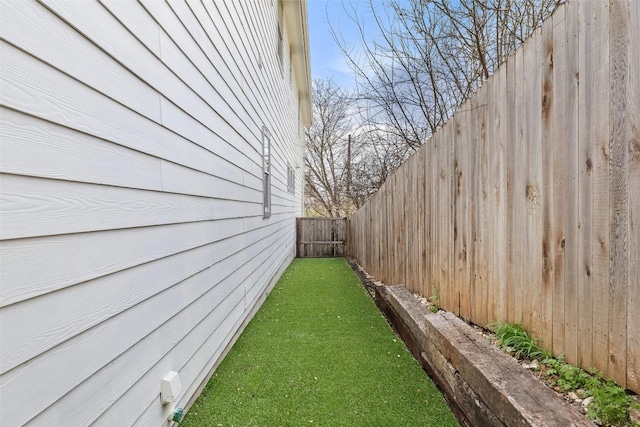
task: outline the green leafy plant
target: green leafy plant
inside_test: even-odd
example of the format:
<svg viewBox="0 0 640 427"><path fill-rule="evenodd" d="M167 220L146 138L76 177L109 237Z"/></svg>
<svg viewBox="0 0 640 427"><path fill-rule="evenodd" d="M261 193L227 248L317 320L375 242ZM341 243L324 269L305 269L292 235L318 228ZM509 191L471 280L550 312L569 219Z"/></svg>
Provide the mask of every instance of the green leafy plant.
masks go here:
<svg viewBox="0 0 640 427"><path fill-rule="evenodd" d="M631 408L639 406L637 402L620 387L612 381L609 380L605 381L599 381L599 385L587 391L594 397L593 403L588 407L588 414L591 419L600 421L604 426L632 426L628 413Z"/></svg>
<svg viewBox="0 0 640 427"><path fill-rule="evenodd" d="M515 357L519 359L526 358L531 359L548 356L547 354L537 346L537 340L529 335L521 324L496 324L489 326L496 335L500 347L513 352Z"/></svg>
<svg viewBox="0 0 640 427"><path fill-rule="evenodd" d="M582 388L584 388L592 377L590 374L579 368L570 364L562 363L558 369L558 376L557 385L564 391L576 390Z"/></svg>
<svg viewBox="0 0 640 427"><path fill-rule="evenodd" d="M430 303L429 310L433 313L437 313L440 309L439 296L439 292L438 288L434 288L431 295L428 299Z"/></svg>

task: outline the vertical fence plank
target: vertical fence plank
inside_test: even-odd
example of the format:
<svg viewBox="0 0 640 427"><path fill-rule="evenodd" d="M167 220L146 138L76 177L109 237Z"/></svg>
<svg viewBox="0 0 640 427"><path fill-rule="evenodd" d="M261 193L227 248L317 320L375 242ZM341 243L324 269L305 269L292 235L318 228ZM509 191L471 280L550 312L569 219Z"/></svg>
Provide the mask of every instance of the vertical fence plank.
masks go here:
<svg viewBox="0 0 640 427"><path fill-rule="evenodd" d="M424 219L425 225L425 239L424 243L425 247L424 283L424 295L429 295L432 291L432 276L433 268L432 257L435 250L435 246L433 242L433 230L432 226L433 214L432 200L433 186L433 165L432 161L433 153L433 144L436 137L437 139L437 132L427 141L423 147L424 152L425 184L425 215Z"/></svg>
<svg viewBox="0 0 640 427"><path fill-rule="evenodd" d="M579 191L578 156L578 120L579 50L578 42L579 22L578 7L580 2L568 2L566 6L566 73L564 126L565 134L565 168L566 172L565 189L566 209L565 252L565 358L570 363L577 364L578 304L578 293L579 267L578 263Z"/></svg>
<svg viewBox="0 0 640 427"><path fill-rule="evenodd" d="M469 229L467 251L467 255L469 275L469 311L468 320L472 319L476 317L476 311L479 307L478 300L481 296L475 292L480 290L477 283L478 275L476 260L476 246L478 237L477 223L479 206L476 188L480 177L478 173L478 150L480 146L480 136L478 130L478 104L479 106L478 91L470 100L469 107L468 145L467 150L468 169L467 206Z"/></svg>
<svg viewBox="0 0 640 427"><path fill-rule="evenodd" d="M442 148L440 160L444 166L441 173L441 191L444 199L448 201L443 204L443 217L440 223L444 233L444 253L440 270L441 280L446 283L451 292L453 301L451 301L456 314L460 314L460 294L458 286L455 280L455 243L454 239L455 229L455 201L456 197L455 158L455 141L453 136L453 127L449 126L446 134L447 136L442 143Z"/></svg>
<svg viewBox="0 0 640 427"><path fill-rule="evenodd" d="M592 332L592 294L593 282L591 273L592 265L591 243L593 238L592 227L593 162L594 136L592 130L592 123L598 118L593 116L593 103L591 99L594 87L593 41L592 32L594 23L592 17L593 1L583 1L578 4L579 24L579 74L580 80L578 89L579 141L578 139L579 196L578 263L578 363L583 366L592 366L593 353Z"/></svg>
<svg viewBox="0 0 640 427"><path fill-rule="evenodd" d="M418 232L417 219L418 215L417 200L417 174L416 167L417 155L415 152L406 162L408 167L406 176L408 185L407 190L408 198L405 202L406 206L407 226L406 224L407 248L406 256L407 264L407 283L409 284L411 292L415 293L419 292L417 274L417 265L419 262L419 251L417 246L418 238Z"/></svg>
<svg viewBox="0 0 640 427"><path fill-rule="evenodd" d="M627 306L627 386L637 391L640 387L640 261L640 208L640 71L636 68L640 62L640 46L638 42L640 38L640 4L636 1L629 1L629 15L632 19L629 23L628 65L629 85L627 106L630 131L629 140L629 204L629 288Z"/></svg>
<svg viewBox="0 0 640 427"><path fill-rule="evenodd" d="M555 280L554 263L556 248L554 237L554 163L553 155L555 142L553 136L553 120L557 113L554 106L553 39L553 26L554 22L553 18L543 24L542 29L542 103L541 107L542 171L542 210L543 214L542 259L543 264L542 277L541 316L542 330L540 334L541 344L550 352L553 348L553 313L554 297L553 293Z"/></svg>
<svg viewBox="0 0 640 427"><path fill-rule="evenodd" d="M515 288L516 281L514 247L514 236L518 231L514 216L514 197L515 193L514 186L514 155L515 139L516 135L515 130L515 105L516 95L515 84L516 68L515 66L516 58L515 54L507 61L506 66L507 81L506 90L506 113L505 128L506 138L504 141L506 165L506 200L507 204L506 229L506 282L509 284L507 290L507 321L511 323L515 322L515 297L516 293Z"/></svg>
<svg viewBox="0 0 640 427"><path fill-rule="evenodd" d="M538 336L542 336L542 329L543 310L542 306L543 290L542 282L543 266L543 258L542 245L544 201L541 194L543 169L542 160L542 130L540 125L542 121L542 102L543 96L542 83L545 60L541 41L542 37L542 31L539 27L534 33L532 41L534 52L533 90L530 128L530 138L528 156L529 180L528 185L527 198L529 209L529 236L532 253L531 259L532 271L530 286L533 290L533 297L530 302L530 310L532 314L532 329Z"/></svg>
<svg viewBox="0 0 640 427"><path fill-rule="evenodd" d="M424 145L417 152L416 166L417 178L417 186L416 190L417 194L417 207L418 211L417 222L417 243L419 258L417 266L417 276L416 278L419 282L418 288L421 295L429 295L425 285L426 275L427 236L425 219L427 191L426 189L427 185L426 180L427 171L426 169L425 158L429 141L426 141Z"/></svg>
<svg viewBox="0 0 640 427"><path fill-rule="evenodd" d="M476 140L474 149L475 157L473 188L473 197L475 201L475 205L472 209L475 220L473 260L474 266L474 322L486 327L488 323L488 287L487 275L489 266L492 262L491 251L487 250L488 239L486 225L489 193L487 146L487 86L483 85L476 93L477 103L474 109L474 113L476 117L475 130Z"/></svg>
<svg viewBox="0 0 640 427"><path fill-rule="evenodd" d="M628 168L629 160L629 113L626 100L629 88L628 59L628 5L626 1L611 2L610 11L610 78L611 89L610 124L610 211L611 224L610 229L611 258L609 299L609 376L622 385L626 385L626 336L627 298L629 275L629 248L628 244L629 220L628 186L629 172Z"/></svg>
<svg viewBox="0 0 640 427"><path fill-rule="evenodd" d="M436 180L438 164L437 152L441 140L441 136L436 134L432 136L427 147L428 153L426 162L429 192L429 218L427 218L427 227L429 231L429 244L431 248L427 257L429 266L429 270L426 277L426 283L425 295L430 296L435 288L439 286L438 281L438 256L441 252L440 250L442 243L439 239L438 228L436 224L440 214L438 211L438 181Z"/></svg>
<svg viewBox="0 0 640 427"><path fill-rule="evenodd" d="M468 180L468 156L469 140L467 120L469 116L469 108L470 102L466 102L454 116L450 131L455 145L455 157L456 191L455 195L456 221L455 227L456 231L456 246L455 251L456 255L455 264L456 286L459 299L459 315L467 320L470 316L469 283L469 276L467 258L467 239L468 235L467 226L470 226L467 216L468 193L466 189Z"/></svg>
<svg viewBox="0 0 640 427"><path fill-rule="evenodd" d="M499 98L495 98L495 88L500 86L496 80L498 76L494 74L491 79L491 83L486 87L485 108L485 118L486 134L484 139L483 162L484 188L483 200L484 209L483 213L484 243L482 251L487 257L485 268L486 272L485 284L487 305L486 310L486 325L496 320L497 291L499 286L496 276L496 268L495 250L496 246L494 217L496 213L496 201L494 178L494 154L497 137L495 125L495 119L497 112L497 102Z"/></svg>
<svg viewBox="0 0 640 427"><path fill-rule="evenodd" d="M446 252L449 247L444 230L442 226L443 222L440 216L444 214L444 204L449 202L449 197L444 190L442 183L443 168L441 161L443 148L453 143L453 127L445 127L437 136L436 142L433 147L433 164L434 196L433 200L434 216L435 217L432 223L434 236L436 236L436 245L435 256L432 258L434 273L432 278L433 282L433 287L432 294L436 293L441 296L442 303L449 310L457 312L458 308L455 302L455 297L456 293L453 280L449 280L444 283L441 279L443 276L440 270L442 263L442 259L446 257Z"/></svg>
<svg viewBox="0 0 640 427"><path fill-rule="evenodd" d="M493 225L495 236L494 264L495 279L494 283L496 302L495 316L489 320L493 321L503 321L507 319L507 272L506 261L507 257L506 248L506 222L507 214L506 209L507 205L506 196L507 183L506 168L506 151L507 105L504 101L507 97L507 67L499 67L494 80L494 104L496 113L493 126L496 139L493 145L493 162L495 213L493 217Z"/></svg>
<svg viewBox="0 0 640 427"><path fill-rule="evenodd" d="M453 308L454 312L459 312L458 304L457 291L453 282L453 250L452 223L453 203L452 196L453 158L453 138L450 133L449 136L443 139L440 145L442 151L439 162L443 165L439 176L440 190L442 209L441 213L442 217L440 223L442 240L444 244L440 249L441 253L440 275L439 276L441 284L451 296L450 303Z"/></svg>
<svg viewBox="0 0 640 427"><path fill-rule="evenodd" d="M453 298L453 293L445 281L442 272L442 265L446 255L442 250L447 244L445 235L442 228L445 212L445 206L449 199L443 191L442 182L439 178L444 166L441 164L444 151L444 147L448 142L442 133L433 136L433 145L430 146L431 150L431 160L429 165L432 190L432 206L431 231L434 241L434 245L437 249L433 251L430 257L432 268L430 275L430 284L426 294L431 295L438 289L441 300L441 304L451 310Z"/></svg>
<svg viewBox="0 0 640 427"><path fill-rule="evenodd" d="M593 1L592 53L593 81L591 130L593 149L592 160L593 164L592 227L592 261L591 274L593 286L592 295L592 325L593 329L592 340L593 349L592 360L593 366L606 375L608 371L608 330L609 326L608 307L609 270L610 266L609 255L610 248L609 239L610 218L609 213L609 96L609 2Z"/></svg>
<svg viewBox="0 0 640 427"><path fill-rule="evenodd" d="M567 74L566 69L566 50L565 19L566 5L561 7L553 14L553 95L553 110L559 113L552 116L553 140L553 175L554 179L553 196L553 235L552 240L554 257L553 264L554 275L553 310L553 351L556 356L564 354L565 324L564 290L565 276L565 145L564 118L561 112L566 111L566 96L565 91Z"/></svg>
<svg viewBox="0 0 640 427"><path fill-rule="evenodd" d="M524 264L525 258L524 247L525 243L523 229L525 222L526 202L525 198L526 180L525 172L526 166L526 130L525 126L527 114L526 105L527 94L524 85L525 70L524 65L524 49L519 49L514 56L515 64L515 118L514 122L515 130L515 137L512 145L514 149L509 152L512 156L512 189L513 193L512 224L513 229L512 238L512 258L513 278L512 285L514 289L514 321L521 324L524 319L525 296L524 291Z"/></svg>

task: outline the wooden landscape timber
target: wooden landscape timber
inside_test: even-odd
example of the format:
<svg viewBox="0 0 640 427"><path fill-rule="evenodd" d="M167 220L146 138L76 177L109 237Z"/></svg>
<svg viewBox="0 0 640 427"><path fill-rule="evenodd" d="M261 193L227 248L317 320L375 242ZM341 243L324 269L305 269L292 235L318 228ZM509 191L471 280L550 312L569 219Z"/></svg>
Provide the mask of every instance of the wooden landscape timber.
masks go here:
<svg viewBox="0 0 640 427"><path fill-rule="evenodd" d="M410 292L438 297L441 307L485 328L491 322L520 322L539 339L544 349L586 369L594 367L624 387L640 393L640 147L640 43L640 2L633 0L569 1L558 9L438 131L349 219L349 254L369 273L386 284L403 284Z"/></svg>

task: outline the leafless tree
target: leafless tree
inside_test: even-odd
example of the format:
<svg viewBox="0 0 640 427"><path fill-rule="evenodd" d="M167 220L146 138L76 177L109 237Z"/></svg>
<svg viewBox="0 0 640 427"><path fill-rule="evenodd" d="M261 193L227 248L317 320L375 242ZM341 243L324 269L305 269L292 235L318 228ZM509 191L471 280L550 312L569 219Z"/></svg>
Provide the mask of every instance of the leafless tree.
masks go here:
<svg viewBox="0 0 640 427"><path fill-rule="evenodd" d="M360 48L355 48L341 37L340 28L332 28L333 34L356 75L359 106L363 109L369 125L389 135L389 140L402 142L411 149L416 149L451 116L454 112L532 33L564 0L370 0L363 9L362 4L344 0L343 5L350 24L357 27L362 38ZM373 39L368 38L371 33L365 27L364 14L372 16L380 36Z"/></svg>
<svg viewBox="0 0 640 427"><path fill-rule="evenodd" d="M313 125L306 130L307 153L305 157L306 173L305 179L307 199L306 208L308 214L336 217L348 215L353 210L346 195L349 188L351 160L359 154L359 146L350 144L349 134L355 130L356 123L353 119L354 98L349 93L342 89L332 79L314 79L313 84L313 97L314 119Z"/></svg>
<svg viewBox="0 0 640 427"><path fill-rule="evenodd" d="M342 89L332 79L314 79L313 86L314 123L306 132L307 152L305 158L306 172L305 181L307 198L305 202L306 214L337 217L350 215L367 201L409 154L408 147L390 138L390 135L375 128L362 124L353 95Z"/></svg>
<svg viewBox="0 0 640 427"><path fill-rule="evenodd" d="M394 136L380 131L374 128L368 129L364 125L355 137L362 146L360 155L354 159L351 168L351 181L350 190L347 195L355 207L359 208L378 190L391 174L404 162L411 152L410 148L406 144L393 140Z"/></svg>

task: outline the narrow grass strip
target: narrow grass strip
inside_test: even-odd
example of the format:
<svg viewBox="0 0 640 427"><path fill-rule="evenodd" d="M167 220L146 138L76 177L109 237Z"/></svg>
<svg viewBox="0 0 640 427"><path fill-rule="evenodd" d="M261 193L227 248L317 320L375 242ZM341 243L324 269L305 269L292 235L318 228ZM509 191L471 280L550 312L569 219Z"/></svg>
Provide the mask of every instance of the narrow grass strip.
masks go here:
<svg viewBox="0 0 640 427"><path fill-rule="evenodd" d="M186 427L219 426L452 426L458 425L441 394L389 326L344 259L298 259L293 262L224 360L181 424Z"/></svg>

